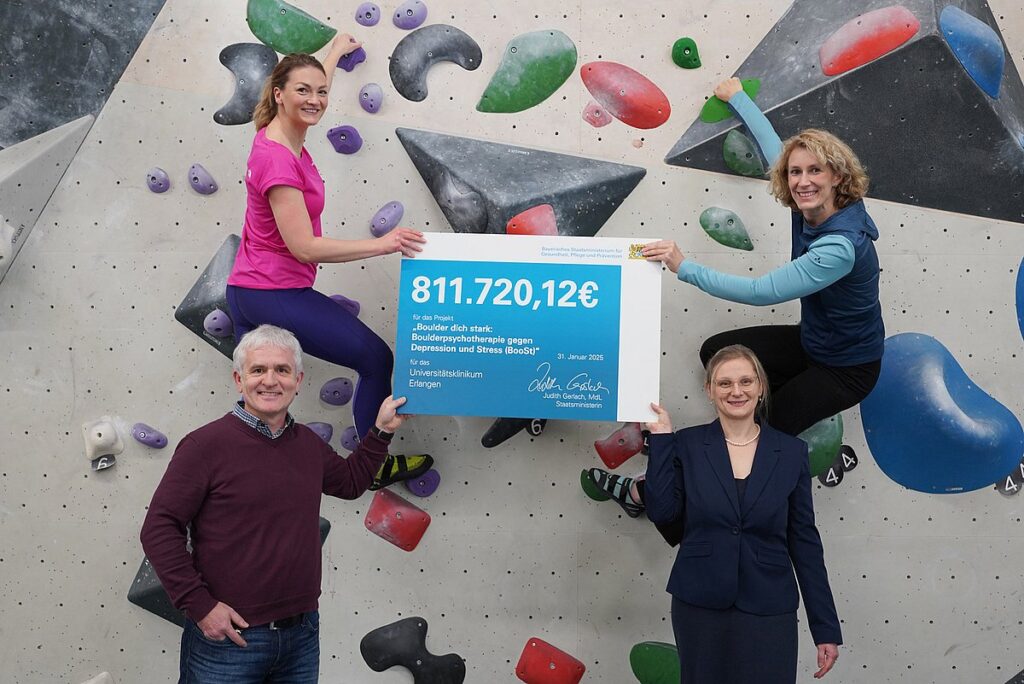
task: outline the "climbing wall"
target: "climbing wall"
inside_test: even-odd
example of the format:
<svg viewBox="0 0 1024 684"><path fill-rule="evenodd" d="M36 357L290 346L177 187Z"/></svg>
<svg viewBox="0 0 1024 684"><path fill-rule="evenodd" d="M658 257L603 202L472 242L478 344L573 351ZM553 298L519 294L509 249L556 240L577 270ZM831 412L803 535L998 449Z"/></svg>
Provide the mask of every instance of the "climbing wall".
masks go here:
<svg viewBox="0 0 1024 684"><path fill-rule="evenodd" d="M786 133L822 118L816 93L826 92L859 149L915 161L904 174L977 157L971 134L1005 147L998 164L962 164L962 181L942 168L939 197L969 196L972 188L1007 187L1020 171L1019 101L1024 9L1012 0L955 3L985 21L1005 47L1001 101L961 74L952 48L941 56L945 90L925 63L918 79L899 77L877 57L843 74L794 79L761 46L784 35L800 69L819 68L819 44L856 17L850 3L723 0L618 4L607 1L477 3L428 0L424 26L454 26L457 40L394 25L397 2L382 5L376 26L356 24L356 1L305 0L301 9L364 42L365 60L337 72L329 110L306 142L327 185L324 233L338 238L368 238L374 213L395 200L404 204L402 224L428 231L497 232L515 218L530 231L571 233L566 209L594 177L602 179L584 234L673 237L693 259L738 274L761 274L788 259L789 215L767 195L765 183L724 163L664 163L694 147L710 160L736 122L702 123L700 113L716 82L733 74L760 80L758 100ZM247 24L244 0L166 0L95 120L29 147L0 150L0 225L9 241L20 223L32 223L0 286L0 415L4 416L0 455L0 678L5 682L175 682L180 628L134 602L155 593L137 536L146 508L178 439L229 409L234 397L226 344L202 324L216 304L217 251L241 229L244 165L253 133L251 125L224 125L246 115L243 86L221 60L228 45L259 42ZM1024 240L1019 194L985 195L984 206L928 204L903 196L884 156L870 158L869 171L885 178L889 201L867 200L880 232L881 294L889 342L881 392L837 421L823 427L815 505L846 643L831 682L1007 682L1023 669L1019 587L1024 527L1020 481L1024 288L1019 277ZM401 635L413 655L423 634L428 652L462 656L466 682L540 681L532 653L585 682L663 681L633 675L629 651L640 642L672 642L665 583L674 553L650 524L583 493L579 471L603 463L594 447L619 425L549 421L539 436L522 430L490 449L480 444L490 419L420 417L398 436L396 452L433 454L441 483L428 498L396 486L412 518L430 525L390 544L363 525L374 496L351 502L326 499L321 638L323 682L411 682L403 668L386 669L388 635ZM681 426L706 422L713 414L701 390L697 348L713 332L749 325L797 322L797 305L754 308L715 300L666 276L663 285L661 400ZM393 341L398 257L320 267L318 288L359 302L361 319ZM306 380L292 411L300 421L329 424L335 449L351 421L350 407L323 402L320 387L349 371L307 357ZM30 57L80 66L28 23L0 22ZM967 98L985 115L935 127L916 107ZM936 46L954 44L936 35L946 2L906 1ZM257 72L274 56L250 47L230 52L224 62ZM531 186L529 199L499 186L503 162L510 178L554 178ZM95 471L87 456L110 450L111 427L124 444L113 466ZM811 682L813 648L801 612L800 682ZM161 450L131 438L137 422L163 432L170 444ZM43 89L70 98L87 86L57 75ZM193 188L195 163L219 186L211 195ZM104 22L70 15L74 32L103 32ZM548 158L567 164L563 177L531 165ZM755 169L744 149L733 136L732 161ZM372 512L375 527L400 504L382 502ZM468 149L493 155L483 169L461 155ZM642 471L643 455L621 463L616 472ZM29 125L24 108L0 134ZM8 97L21 78L3 64ZM637 659L658 659L665 650L645 645ZM516 73L530 74L531 89L514 88ZM547 204L551 211L523 218L523 210ZM792 30L795 15L815 30ZM152 14L154 3L123 3ZM458 673L450 657L436 665Z"/></svg>

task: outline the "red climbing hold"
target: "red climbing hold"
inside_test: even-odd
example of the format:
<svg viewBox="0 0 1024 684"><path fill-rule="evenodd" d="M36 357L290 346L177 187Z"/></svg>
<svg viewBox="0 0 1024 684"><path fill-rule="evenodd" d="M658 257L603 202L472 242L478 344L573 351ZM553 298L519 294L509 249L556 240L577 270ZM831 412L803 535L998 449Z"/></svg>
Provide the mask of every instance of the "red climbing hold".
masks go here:
<svg viewBox="0 0 1024 684"><path fill-rule="evenodd" d="M578 684L586 670L582 662L552 645L538 638L530 638L523 650L516 668L517 677L528 684Z"/></svg>
<svg viewBox="0 0 1024 684"><path fill-rule="evenodd" d="M594 446L602 460L609 469L615 469L627 460L642 450L643 446L643 436L639 423L626 423L606 439L594 442Z"/></svg>
<svg viewBox="0 0 1024 684"><path fill-rule="evenodd" d="M630 126L642 129L650 129L662 125L669 118L671 107L668 98L660 88L640 73L622 64L611 62L590 62L582 66L580 72L583 82L594 98L613 116Z"/></svg>
<svg viewBox="0 0 1024 684"><path fill-rule="evenodd" d="M901 5L892 5L863 14L849 21L834 32L822 44L818 53L824 75L832 76L840 74L868 63L897 48L916 34L921 26L918 18L908 9Z"/></svg>
<svg viewBox="0 0 1024 684"><path fill-rule="evenodd" d="M406 551L411 551L415 549L430 523L431 519L428 513L387 489L379 489L375 495L364 520L365 527L380 537Z"/></svg>
<svg viewBox="0 0 1024 684"><path fill-rule="evenodd" d="M554 210L551 204L541 204L526 210L511 218L506 225L506 233L512 235L544 235L553 236L558 234Z"/></svg>

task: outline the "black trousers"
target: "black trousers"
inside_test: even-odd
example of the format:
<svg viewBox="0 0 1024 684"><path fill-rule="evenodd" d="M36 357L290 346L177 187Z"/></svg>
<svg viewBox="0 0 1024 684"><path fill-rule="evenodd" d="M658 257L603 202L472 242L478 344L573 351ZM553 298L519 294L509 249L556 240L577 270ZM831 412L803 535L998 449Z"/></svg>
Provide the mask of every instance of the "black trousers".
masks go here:
<svg viewBox="0 0 1024 684"><path fill-rule="evenodd" d="M716 334L705 341L700 350L700 360L705 367L713 355L722 348L734 344L741 344L751 349L760 360L767 374L770 387L770 396L766 417L769 424L782 432L795 436L820 421L858 404L875 387L881 368L881 360L853 366L831 366L818 363L807 356L801 344L798 325L781 326L756 326Z"/></svg>
<svg viewBox="0 0 1024 684"><path fill-rule="evenodd" d="M690 605L673 596L671 616L680 664L680 684L795 684L796 678L798 639L796 612L766 617L743 612L734 607L722 610L708 609Z"/></svg>

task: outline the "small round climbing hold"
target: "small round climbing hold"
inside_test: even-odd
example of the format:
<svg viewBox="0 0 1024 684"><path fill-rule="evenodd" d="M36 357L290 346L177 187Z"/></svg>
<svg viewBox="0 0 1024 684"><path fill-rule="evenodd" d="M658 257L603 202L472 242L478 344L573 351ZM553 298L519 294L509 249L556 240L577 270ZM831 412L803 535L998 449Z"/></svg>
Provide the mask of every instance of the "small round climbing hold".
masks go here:
<svg viewBox="0 0 1024 684"><path fill-rule="evenodd" d="M142 422L133 425L131 432L132 437L137 441L152 448L161 449L167 446L168 440L166 436L161 432Z"/></svg>
<svg viewBox="0 0 1024 684"><path fill-rule="evenodd" d="M379 209L372 218L370 224L370 231L376 237L381 237L389 232L398 225L404 214L404 207L402 203L398 201L393 201L388 203Z"/></svg>
<svg viewBox="0 0 1024 684"><path fill-rule="evenodd" d="M327 137L336 151L343 154L354 154L362 147L363 141L359 133L355 127L348 125L344 125L332 128L327 132Z"/></svg>
<svg viewBox="0 0 1024 684"><path fill-rule="evenodd" d="M379 6L371 2L364 2L356 9L355 18L356 22L363 26L371 27L375 25L379 22L381 13Z"/></svg>
<svg viewBox="0 0 1024 684"><path fill-rule="evenodd" d="M696 43L692 38L686 37L682 37L675 41L672 47L672 60L678 67L689 69L694 69L701 66L701 62Z"/></svg>
<svg viewBox="0 0 1024 684"><path fill-rule="evenodd" d="M604 107L592 100L588 103L583 112L582 117L589 124L596 128L602 127L611 123L612 118Z"/></svg>
<svg viewBox="0 0 1024 684"><path fill-rule="evenodd" d="M754 247L752 242L740 217L730 210L717 207L710 207L702 212L699 219L702 227L709 236L716 241L726 246L747 251L752 251Z"/></svg>
<svg viewBox="0 0 1024 684"><path fill-rule="evenodd" d="M155 167L147 173L147 184L150 190L155 193L162 193L167 191L170 187L170 180L168 175L161 167Z"/></svg>
<svg viewBox="0 0 1024 684"><path fill-rule="evenodd" d="M213 336L221 339L229 337L233 335L233 323L231 319L225 312L220 309L214 309L205 317L203 325L206 332Z"/></svg>
<svg viewBox="0 0 1024 684"><path fill-rule="evenodd" d="M189 179L191 187L197 192L204 195L209 195L215 193L218 189L218 185L212 176L201 164L197 162L191 165L189 172Z"/></svg>
<svg viewBox="0 0 1024 684"><path fill-rule="evenodd" d="M360 303L341 294L330 295L330 298L358 318L361 308Z"/></svg>
<svg viewBox="0 0 1024 684"><path fill-rule="evenodd" d="M320 391L320 399L326 403L335 406L341 406L346 404L351 400L354 391L352 382L348 378L342 377L338 377L327 381L322 387Z"/></svg>
<svg viewBox="0 0 1024 684"><path fill-rule="evenodd" d="M341 434L340 439L340 443L342 447L349 451L354 451L357 447L360 441L355 426L348 426Z"/></svg>
<svg viewBox="0 0 1024 684"><path fill-rule="evenodd" d="M417 478L413 478L404 480L405 487L414 495L421 498L429 496L435 492L440 482L440 475L437 470L431 469Z"/></svg>
<svg viewBox="0 0 1024 684"><path fill-rule="evenodd" d="M393 17L393 22L396 27L406 30L411 30L416 28L423 24L427 16L427 6L420 0L408 0L397 8Z"/></svg>
<svg viewBox="0 0 1024 684"><path fill-rule="evenodd" d="M347 72L351 72L358 65L366 61L367 53L363 47L360 47L355 50L341 57L336 65Z"/></svg>
<svg viewBox="0 0 1024 684"><path fill-rule="evenodd" d="M124 444L110 417L104 416L94 421L82 423L82 432L86 448L86 456L88 460L93 461L103 456L109 456L120 454L124 448Z"/></svg>
<svg viewBox="0 0 1024 684"><path fill-rule="evenodd" d="M333 435L333 427L329 423L323 422L311 422L306 424L306 426L320 437L324 442L329 443Z"/></svg>
<svg viewBox="0 0 1024 684"><path fill-rule="evenodd" d="M368 83L359 91L359 103L363 110L369 113L374 114L378 112L382 104L383 98L383 91L380 85L376 83Z"/></svg>

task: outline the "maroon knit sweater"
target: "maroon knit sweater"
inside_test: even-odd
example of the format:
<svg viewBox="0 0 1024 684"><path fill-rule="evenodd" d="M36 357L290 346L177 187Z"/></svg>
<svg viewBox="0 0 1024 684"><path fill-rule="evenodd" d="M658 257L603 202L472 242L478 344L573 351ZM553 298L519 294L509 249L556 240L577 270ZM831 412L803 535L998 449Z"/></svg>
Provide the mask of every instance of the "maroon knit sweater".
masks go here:
<svg viewBox="0 0 1024 684"><path fill-rule="evenodd" d="M354 500L367 490L387 453L388 445L371 433L348 458L343 458L306 426L295 423L274 441L229 414L187 435L181 440L153 497L141 534L143 548L174 605L198 622L220 601L234 608L251 626L317 609L321 586L321 556L318 524L321 493ZM191 527L192 554L186 550L186 528Z"/></svg>

